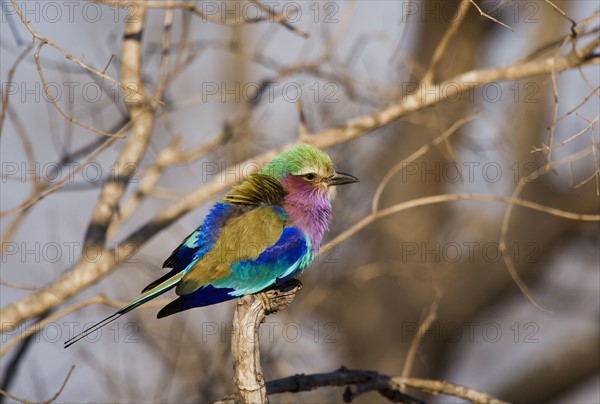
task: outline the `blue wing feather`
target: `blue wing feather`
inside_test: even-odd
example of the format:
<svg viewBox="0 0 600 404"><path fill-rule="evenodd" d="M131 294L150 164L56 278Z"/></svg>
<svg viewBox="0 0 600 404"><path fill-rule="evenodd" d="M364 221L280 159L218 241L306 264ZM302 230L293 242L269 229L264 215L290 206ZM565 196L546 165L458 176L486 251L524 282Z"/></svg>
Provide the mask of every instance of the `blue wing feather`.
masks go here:
<svg viewBox="0 0 600 404"><path fill-rule="evenodd" d="M233 299L240 296L256 293L276 283L282 284L304 269L311 261L313 257L312 247L306 235L296 227L286 227L277 243L265 249L256 259L239 262L231 265L231 272L228 276L221 278L201 287L190 294L181 296L166 306L159 312L158 317L163 317L194 307L200 307Z"/></svg>
<svg viewBox="0 0 600 404"><path fill-rule="evenodd" d="M146 286L142 292L149 290L187 268L193 262L205 255L214 245L223 226L230 220L241 215L248 210L247 206L224 203L216 203L206 217L202 224L183 241L172 253L163 264L163 268L173 268L170 272Z"/></svg>

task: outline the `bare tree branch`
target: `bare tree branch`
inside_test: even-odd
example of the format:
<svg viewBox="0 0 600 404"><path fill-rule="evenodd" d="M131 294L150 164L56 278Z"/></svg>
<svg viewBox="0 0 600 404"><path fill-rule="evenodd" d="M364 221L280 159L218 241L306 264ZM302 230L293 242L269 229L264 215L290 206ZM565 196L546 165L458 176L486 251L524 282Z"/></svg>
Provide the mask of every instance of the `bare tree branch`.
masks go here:
<svg viewBox="0 0 600 404"><path fill-rule="evenodd" d="M372 371L354 370L343 367L334 372L308 375L300 374L267 382L267 395L290 392L310 391L321 387L332 386L343 386L356 385L362 394L367 391L378 391L387 397L393 392L406 388L411 388L434 394L443 394L455 396L479 404L501 404L505 402L489 395L467 387L443 381L401 377L391 377ZM346 393L345 402L349 402L356 396ZM368 389L361 387L367 385Z"/></svg>

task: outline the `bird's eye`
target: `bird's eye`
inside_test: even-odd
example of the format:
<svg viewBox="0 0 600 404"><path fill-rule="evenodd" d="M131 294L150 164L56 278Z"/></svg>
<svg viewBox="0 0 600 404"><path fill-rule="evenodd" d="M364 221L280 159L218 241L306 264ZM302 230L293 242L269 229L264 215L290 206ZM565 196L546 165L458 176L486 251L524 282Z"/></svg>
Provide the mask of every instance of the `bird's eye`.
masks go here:
<svg viewBox="0 0 600 404"><path fill-rule="evenodd" d="M317 176L316 175L315 173L308 173L304 175L304 178L310 181L311 181L315 180Z"/></svg>

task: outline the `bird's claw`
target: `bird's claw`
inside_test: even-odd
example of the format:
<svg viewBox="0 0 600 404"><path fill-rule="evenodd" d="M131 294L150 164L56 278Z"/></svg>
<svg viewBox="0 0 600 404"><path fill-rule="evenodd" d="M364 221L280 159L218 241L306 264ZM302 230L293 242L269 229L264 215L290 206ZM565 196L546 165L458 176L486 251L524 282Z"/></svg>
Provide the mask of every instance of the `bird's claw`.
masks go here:
<svg viewBox="0 0 600 404"><path fill-rule="evenodd" d="M261 301L266 313L269 314L284 310L293 300L297 292L302 289L302 283L296 279L291 279L283 284L279 285L275 284L269 288L257 294L257 296Z"/></svg>

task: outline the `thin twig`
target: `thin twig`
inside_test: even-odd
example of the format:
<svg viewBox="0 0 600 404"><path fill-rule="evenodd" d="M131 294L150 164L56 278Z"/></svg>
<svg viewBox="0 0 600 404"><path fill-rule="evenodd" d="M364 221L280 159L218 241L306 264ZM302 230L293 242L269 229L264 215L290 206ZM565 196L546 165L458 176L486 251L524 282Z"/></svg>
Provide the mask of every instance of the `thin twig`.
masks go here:
<svg viewBox="0 0 600 404"><path fill-rule="evenodd" d="M499 242L499 250L502 256L503 260L512 279L524 295L534 306L543 311L553 313L536 300L532 292L525 283L518 273L507 248L507 239L510 220L512 217L513 210L515 205L519 205L516 201L527 184L540 177L541 175L553 170L558 167L569 164L574 160L584 157L594 152L594 144L592 147L580 151L559 161L554 162L550 162L536 170L530 174L521 178L513 191L505 210L503 217ZM551 214L550 207L540 211ZM594 216L600 216L600 215L585 215L590 218ZM579 221L584 219L575 219Z"/></svg>
<svg viewBox="0 0 600 404"><path fill-rule="evenodd" d="M16 70L21 62L25 57L32 49L34 45L33 43L28 44L17 57L15 61L9 70L7 76L6 83L2 85L2 111L0 115L0 137L3 132L3 126L6 115L9 108L9 103L10 97L9 90L8 86L13 84L12 80L16 71Z"/></svg>
<svg viewBox="0 0 600 404"><path fill-rule="evenodd" d="M158 84L153 96L158 99L162 99L169 80L169 62L170 58L171 36L172 31L174 10L168 8L165 12L163 28L160 70Z"/></svg>
<svg viewBox="0 0 600 404"><path fill-rule="evenodd" d="M452 20L451 21L449 26L444 35L438 44L433 54L431 62L421 81L427 85L433 84L433 80L437 66L444 55L452 38L455 36L462 22L468 14L468 7L471 0L461 0L461 1Z"/></svg>
<svg viewBox="0 0 600 404"><path fill-rule="evenodd" d="M42 404L49 404L53 402L59 397L66 385L72 373L75 368L75 365L72 365L65 378L63 382L63 383L59 389L51 398L47 400L42 402Z"/></svg>
<svg viewBox="0 0 600 404"><path fill-rule="evenodd" d="M158 0L154 0L145 3L144 7L151 8L156 8L168 10L171 9L181 9L189 12L199 17L204 21L229 26L239 26L253 23L266 22L273 22L278 23L295 33L304 37L306 37L308 34L290 25L286 16L269 11L268 17L261 16L254 18L247 18L245 15L240 18L229 19L205 13L196 7L193 2L173 2L169 0L162 1ZM131 1L127 0L92 0L95 2L102 4L121 7L127 7L131 5ZM261 8L268 9L268 7L257 1L253 2L261 5Z"/></svg>
<svg viewBox="0 0 600 404"><path fill-rule="evenodd" d="M42 40L39 44L34 54L34 57L38 74L42 83L42 86L46 95L56 110L68 121L93 132L108 137L123 138L125 135L117 134L112 134L82 122L74 118L68 114L60 107L58 102L50 90L47 84L39 57L42 47L48 43Z"/></svg>
<svg viewBox="0 0 600 404"><path fill-rule="evenodd" d="M164 169L178 161L178 157L182 154L178 150L180 146L181 142L179 138L175 138L170 145L163 149L158 156L155 163L147 171L144 176L140 181L139 185L136 191L123 205L119 210L119 215L113 215L109 226L107 230L107 238L111 237L119 226L135 211L144 198L150 194L155 188L162 175Z"/></svg>
<svg viewBox="0 0 600 404"><path fill-rule="evenodd" d="M35 195L31 198L16 207L0 212L0 219L29 208L38 202L56 191L73 178L70 175L63 178L55 184L42 192ZM87 166L85 165L90 162L117 140L116 136L105 139L104 143L84 159L81 164L75 167L72 172L73 175L77 173ZM124 131L128 126L128 125L121 130Z"/></svg>
<svg viewBox="0 0 600 404"><path fill-rule="evenodd" d="M477 9L481 16L482 16L514 32L515 32L515 30L509 26L501 22L495 18L482 11L482 10L477 4L474 0L469 0L470 3Z"/></svg>
<svg viewBox="0 0 600 404"><path fill-rule="evenodd" d="M24 290L33 291L34 291L40 288L38 286L15 283L3 280L0 280L0 285L11 288Z"/></svg>
<svg viewBox="0 0 600 404"><path fill-rule="evenodd" d="M387 208L379 210L366 216L351 227L341 233L319 250L318 255L325 254L333 248L354 235L367 226L384 217L410 209L434 204L465 200L492 202L503 203L511 205L519 206L571 220L586 221L600 221L600 215L592 214L583 214L566 211L514 197L505 197L492 195L480 194L459 193L457 194L445 194L425 197L416 199L393 205Z"/></svg>
<svg viewBox="0 0 600 404"><path fill-rule="evenodd" d="M30 172L34 172L34 178L31 182L31 189L29 197L31 199L44 190L44 184L40 181L35 169L37 160L27 130L19 118L17 112L11 109L12 110L8 110L8 114L17 132L27 159L28 168ZM8 241L10 240L20 227L28 213L26 208L15 217L11 221L9 225L2 234L0 241L0 254L3 254L8 245Z"/></svg>
<svg viewBox="0 0 600 404"><path fill-rule="evenodd" d="M434 147L445 141L449 137L456 133L462 126L478 117L478 112L461 118L450 126L448 129L428 143L422 146L414 152L405 158L388 170L380 182L375 192L373 199L371 208L372 212L376 212L379 208L380 199L382 194L390 180L397 174L402 171L408 162L415 161Z"/></svg>
<svg viewBox="0 0 600 404"><path fill-rule="evenodd" d="M556 125L558 121L559 96L558 91L558 87L556 79L556 70L553 68L550 75L551 79L553 94L553 118L551 123L548 129L548 145L544 149L544 155L547 163L552 162L552 152L554 140L554 136ZM555 56L557 56L562 48L567 42L571 38L566 37L558 48L555 52Z"/></svg>
<svg viewBox="0 0 600 404"><path fill-rule="evenodd" d="M49 404L55 401L60 395L64 389L76 365L72 365L65 378L61 386L58 390L50 399L36 403ZM37 402L31 401L17 397L5 391L0 389L0 394L1 394L9 398L20 402L24 404L32 404Z"/></svg>
<svg viewBox="0 0 600 404"><path fill-rule="evenodd" d="M430 305L427 313L411 343L402 371L401 376L405 378L409 376L412 369L415 356L418 351L421 341L433 323L437 318L438 307L443 294L442 289L436 285L434 298Z"/></svg>
<svg viewBox="0 0 600 404"><path fill-rule="evenodd" d="M44 44L46 44L54 48L69 60L73 62L88 71L119 86L123 90L136 93L137 94L144 97L148 97L146 94L130 86L129 83L116 80L102 72L95 69L76 58L54 42L40 35L34 30L26 19L18 5L17 0L11 0L14 10L21 20L21 21L34 38ZM153 100L162 105L163 103L159 100Z"/></svg>
<svg viewBox="0 0 600 404"><path fill-rule="evenodd" d="M577 24L577 22L575 21L567 15L564 11L551 1L549 0L543 0L547 3L557 12L566 19L572 24L572 30L574 33L574 29Z"/></svg>

